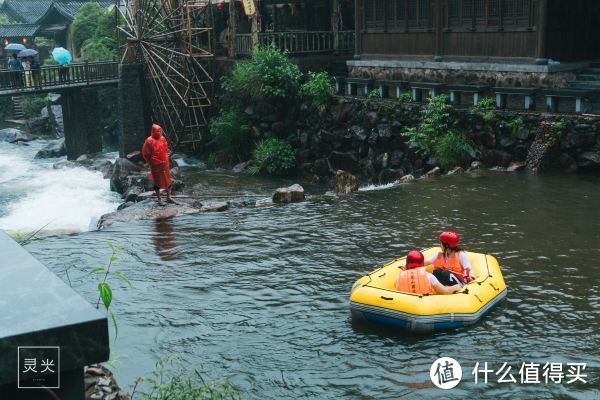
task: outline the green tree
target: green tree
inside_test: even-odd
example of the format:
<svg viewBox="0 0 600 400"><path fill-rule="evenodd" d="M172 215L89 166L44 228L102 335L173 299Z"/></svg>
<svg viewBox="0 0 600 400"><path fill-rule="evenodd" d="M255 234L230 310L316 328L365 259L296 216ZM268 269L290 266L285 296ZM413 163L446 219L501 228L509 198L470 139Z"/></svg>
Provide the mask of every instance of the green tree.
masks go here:
<svg viewBox="0 0 600 400"><path fill-rule="evenodd" d="M83 5L73 22L72 27L72 31L73 43L76 50L80 51L85 41L96 37L96 33L104 15L108 13L103 7L96 3L91 2Z"/></svg>

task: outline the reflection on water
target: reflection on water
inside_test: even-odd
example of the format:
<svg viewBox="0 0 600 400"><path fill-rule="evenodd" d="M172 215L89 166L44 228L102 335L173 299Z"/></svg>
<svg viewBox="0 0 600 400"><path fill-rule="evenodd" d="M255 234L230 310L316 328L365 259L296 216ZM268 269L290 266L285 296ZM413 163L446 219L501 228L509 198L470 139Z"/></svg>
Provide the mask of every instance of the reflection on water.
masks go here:
<svg viewBox="0 0 600 400"><path fill-rule="evenodd" d="M138 375L152 371L156 356L172 353L181 355L186 365L203 371L207 377L228 379L244 393L244 398L262 399L303 398L335 399L430 398L599 398L600 298L600 195L598 178L569 176L483 175L444 178L380 190L367 191L330 202L308 202L282 207L233 209L227 212L198 214L161 222L143 221L70 237L50 238L31 244L28 249L61 276L65 259L82 266L94 266L107 255L106 242L124 244L131 254L117 266L132 280L133 289L115 282L115 309L119 322L119 341L114 345L123 367L115 372L120 382L127 386ZM350 286L359 276L415 247L425 248L435 245L440 230L458 229L466 249L494 254L500 262L508 288L508 300L475 326L427 336L406 335L379 327L358 324L350 318L348 299ZM474 384L471 373L477 361L491 363L498 369L503 361L511 364L516 375L521 362L587 362L590 382L586 385L544 385ZM256 179L244 184L243 178L198 172L188 187L206 185L205 192L270 193L280 182ZM440 356L454 357L463 365L464 382L443 395L429 380L429 367ZM95 288L85 273L71 275L74 287L89 299L95 298Z"/></svg>
<svg viewBox="0 0 600 400"><path fill-rule="evenodd" d="M177 245L175 235L174 224L172 218L168 218L166 219L159 219L154 222L155 234L153 237L153 241L156 253L164 261L174 260L179 258L177 251Z"/></svg>

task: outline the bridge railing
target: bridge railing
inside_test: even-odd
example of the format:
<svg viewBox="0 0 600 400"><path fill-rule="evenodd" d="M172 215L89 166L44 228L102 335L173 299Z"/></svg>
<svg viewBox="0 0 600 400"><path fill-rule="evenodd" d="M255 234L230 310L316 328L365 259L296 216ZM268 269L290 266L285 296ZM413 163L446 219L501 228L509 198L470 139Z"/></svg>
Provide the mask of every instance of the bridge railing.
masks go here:
<svg viewBox="0 0 600 400"><path fill-rule="evenodd" d="M114 61L108 61L106 62L96 62L74 63L63 66L55 65L42 67L37 70L24 71L0 70L0 91L10 90L11 91L33 91L46 88L76 86L81 86L97 82L114 80L118 80L118 62Z"/></svg>

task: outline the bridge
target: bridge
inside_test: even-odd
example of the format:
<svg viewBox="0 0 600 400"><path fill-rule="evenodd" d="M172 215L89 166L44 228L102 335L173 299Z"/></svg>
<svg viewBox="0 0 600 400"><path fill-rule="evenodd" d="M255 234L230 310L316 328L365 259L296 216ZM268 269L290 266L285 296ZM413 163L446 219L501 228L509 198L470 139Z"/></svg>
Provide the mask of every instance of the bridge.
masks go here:
<svg viewBox="0 0 600 400"><path fill-rule="evenodd" d="M150 121L147 94L144 87L143 68L141 64L121 64L115 61L73 63L63 66L56 65L45 66L33 71L0 70L0 96L16 96L41 94L51 92L61 94L66 149L68 159L75 159L81 155L102 151L102 127L99 123L99 103L97 89L110 86L119 87L118 96L118 111L120 150L121 156L138 149L148 133Z"/></svg>
<svg viewBox="0 0 600 400"><path fill-rule="evenodd" d="M115 61L110 61L106 62L94 62L74 63L63 66L55 65L42 67L38 70L25 72L24 71L0 70L0 96L5 95L11 95L36 94L53 91L54 92L75 88L81 88L94 86L117 85L119 81L118 68L119 63Z"/></svg>

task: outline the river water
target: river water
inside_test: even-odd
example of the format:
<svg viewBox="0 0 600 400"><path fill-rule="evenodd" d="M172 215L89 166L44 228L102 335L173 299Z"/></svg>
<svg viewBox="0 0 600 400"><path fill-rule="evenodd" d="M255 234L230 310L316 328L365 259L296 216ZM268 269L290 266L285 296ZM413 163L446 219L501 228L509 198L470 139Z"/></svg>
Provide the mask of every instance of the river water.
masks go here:
<svg viewBox="0 0 600 400"><path fill-rule="evenodd" d="M109 254L108 243L122 244L129 252L115 266L132 280L133 289L114 281L114 308L119 324L119 337L113 348L117 378L122 386L130 385L136 376L152 372L156 358L176 353L187 370L199 369L207 379L227 379L239 389L243 398L341 398L364 399L411 398L600 398L600 198L599 177L484 174L477 176L448 177L401 186L370 187L354 195L332 201L306 202L283 207L241 208L221 213L201 214L163 221L140 221L106 230L48 237L28 245L27 249L89 300L95 299L95 286L87 270L105 264ZM466 249L494 254L499 260L508 286L508 300L475 326L428 336L411 336L351 321L348 300L349 289L354 280L386 261L404 254L408 249L435 246L437 233L449 228L459 230ZM24 168L19 174L32 178L15 179L15 169L0 183L1 227L20 230L47 220L18 210L30 204L42 207L62 199L47 185L24 188L25 182L46 181L53 171ZM476 362L485 363L496 372L505 361L518 382L521 362L565 363L587 363L588 384L499 384L493 372L487 384L475 384L471 372ZM187 188L196 193L268 193L285 182L190 169L186 170ZM104 183L94 174L78 182L85 187L85 201L78 201L68 213L56 215L57 228L83 225L98 212L116 205ZM463 383L446 393L434 387L428 375L432 362L443 355L455 358L463 366ZM56 174L80 174L88 172L78 169ZM71 214L87 215L75 222ZM19 184L6 185L6 178ZM323 189L309 187L312 193Z"/></svg>

